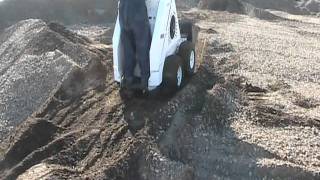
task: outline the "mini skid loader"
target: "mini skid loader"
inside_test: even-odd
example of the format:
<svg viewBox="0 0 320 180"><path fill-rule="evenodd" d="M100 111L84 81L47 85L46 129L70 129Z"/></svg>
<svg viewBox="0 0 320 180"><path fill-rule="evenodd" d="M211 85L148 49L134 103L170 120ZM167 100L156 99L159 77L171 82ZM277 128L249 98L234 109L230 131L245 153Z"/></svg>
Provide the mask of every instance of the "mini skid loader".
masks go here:
<svg viewBox="0 0 320 180"><path fill-rule="evenodd" d="M193 26L191 22L179 23L175 0L146 0L146 4L147 8L152 40L149 52L150 62L150 77L148 83L148 90L151 91L159 88L159 87L167 89L171 91L176 91L181 88L185 78L192 76L195 72L196 62L195 41L193 31ZM113 57L114 79L120 83L123 75L123 67L124 59L123 50L121 44L121 29L118 15L113 36ZM136 65L134 74L137 78L141 77L140 72L139 65Z"/></svg>

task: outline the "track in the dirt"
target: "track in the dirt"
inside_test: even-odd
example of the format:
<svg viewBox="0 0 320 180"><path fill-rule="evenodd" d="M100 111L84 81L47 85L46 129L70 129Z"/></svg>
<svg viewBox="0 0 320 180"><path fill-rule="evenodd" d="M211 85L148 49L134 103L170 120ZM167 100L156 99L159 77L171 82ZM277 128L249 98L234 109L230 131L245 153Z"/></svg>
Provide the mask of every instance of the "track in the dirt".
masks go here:
<svg viewBox="0 0 320 180"><path fill-rule="evenodd" d="M0 165L1 173L5 179L15 178L26 171L30 176L37 177L41 176L39 169L43 168L49 172L46 177L66 177L73 178L86 177L90 178L125 179L132 175L133 169L135 169L134 163L146 153L141 151L150 143L146 139L158 139L170 125L172 118L177 111L190 106L197 106L197 101L203 101L201 94L205 93L206 88L212 86L213 82L208 81L208 73L200 68L199 72L189 83L186 87L173 97L157 97L153 98L135 97L128 99L121 99L117 84L112 81L111 61L106 64L107 73L106 81L98 83L97 87L88 91L80 92L79 96L68 96L77 88L82 88L77 75L69 80L69 84L58 91L43 108L17 128L9 143L8 151ZM94 71L98 77L105 71L93 68L79 77L87 77ZM33 167L39 163L43 165Z"/></svg>

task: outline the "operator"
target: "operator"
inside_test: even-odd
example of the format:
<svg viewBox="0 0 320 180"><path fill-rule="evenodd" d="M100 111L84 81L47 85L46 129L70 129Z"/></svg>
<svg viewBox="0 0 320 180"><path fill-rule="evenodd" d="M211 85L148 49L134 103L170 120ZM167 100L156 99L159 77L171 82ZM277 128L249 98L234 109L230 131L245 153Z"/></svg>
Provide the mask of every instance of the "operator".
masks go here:
<svg viewBox="0 0 320 180"><path fill-rule="evenodd" d="M142 89L147 90L149 77L150 77L150 64L149 53L151 42L151 32L149 24L147 9L146 5L145 0L120 0L119 11L119 17L121 32L121 41L123 46L124 54L124 73L122 78L122 82L125 87L131 87L134 83L134 71L137 61L141 71L141 81L138 86Z"/></svg>

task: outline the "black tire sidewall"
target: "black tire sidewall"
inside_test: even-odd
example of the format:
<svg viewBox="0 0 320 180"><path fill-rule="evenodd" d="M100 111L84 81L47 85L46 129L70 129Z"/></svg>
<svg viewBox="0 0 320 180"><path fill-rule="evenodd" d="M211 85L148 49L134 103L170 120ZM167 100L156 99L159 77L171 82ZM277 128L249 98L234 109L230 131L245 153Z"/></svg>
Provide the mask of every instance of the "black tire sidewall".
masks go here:
<svg viewBox="0 0 320 180"><path fill-rule="evenodd" d="M180 26L180 30L181 34L183 34L187 35L187 40L189 41L193 41L193 23L189 21L184 21L186 22L182 22L178 25Z"/></svg>
<svg viewBox="0 0 320 180"><path fill-rule="evenodd" d="M182 58L176 55L172 55L172 56L167 57L165 62L163 74L163 89L167 92L171 92L169 93L176 91L181 88L183 83L185 74L183 68ZM181 66L182 70L182 81L179 87L177 84L177 75L179 66Z"/></svg>
<svg viewBox="0 0 320 180"><path fill-rule="evenodd" d="M186 75L191 76L195 74L196 60L196 54L195 47L193 43L189 41L185 41L180 45L179 52L179 56L182 58L183 62L183 68L185 72ZM192 50L194 53L194 64L192 69L190 66L190 59Z"/></svg>

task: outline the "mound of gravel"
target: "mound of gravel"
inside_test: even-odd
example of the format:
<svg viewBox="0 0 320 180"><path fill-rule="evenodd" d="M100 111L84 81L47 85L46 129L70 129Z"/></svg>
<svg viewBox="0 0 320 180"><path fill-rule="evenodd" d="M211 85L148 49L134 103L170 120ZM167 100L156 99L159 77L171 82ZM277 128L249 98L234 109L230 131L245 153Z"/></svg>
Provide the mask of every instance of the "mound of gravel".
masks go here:
<svg viewBox="0 0 320 180"><path fill-rule="evenodd" d="M320 1L318 0L305 0L307 1L302 1L298 2L298 7L300 7L302 9L306 10L310 12L319 13L320 11Z"/></svg>
<svg viewBox="0 0 320 180"><path fill-rule="evenodd" d="M196 7L200 0L176 0L176 4L178 9L182 9L187 8L185 9L189 8Z"/></svg>
<svg viewBox="0 0 320 180"><path fill-rule="evenodd" d="M253 17L264 20L275 20L280 19L282 18L278 16L267 11L263 9L258 8L248 3L242 2L243 6L243 13L249 15L251 17Z"/></svg>
<svg viewBox="0 0 320 180"><path fill-rule="evenodd" d="M51 94L55 92L58 88L69 80L72 76L81 74L81 70L89 67L93 67L91 63L98 63L101 58L97 52L92 51L89 47L91 42L87 39L67 31L63 26L53 23L48 25L41 20L31 19L20 22L4 31L0 36L0 94L0 137L4 138L11 129L29 116L43 104ZM73 90L73 94L79 93ZM79 76L77 81L80 82Z"/></svg>
<svg viewBox="0 0 320 180"><path fill-rule="evenodd" d="M263 0L200 0L199 7L207 9L222 11L226 11L234 13L240 13L247 14L255 16L254 13L259 18L261 17L270 16L268 12L265 11L265 9L270 9L287 12L293 14L316 14L320 12L320 0L267 0L269 1Z"/></svg>
<svg viewBox="0 0 320 180"><path fill-rule="evenodd" d="M121 97L118 86L113 79L112 63L111 59L112 55L111 49L98 49L97 44L93 44L87 39L70 32L60 25L56 24L47 25L41 20L30 20L21 22L7 30L1 37L3 44L2 60L6 62L8 69L18 66L23 56L39 57L39 61L28 60L25 65L32 64L36 68L40 66L35 72L31 69L17 68L13 71L6 70L4 74L11 72L8 76L19 77L22 84L18 84L11 78L6 78L9 83L2 95L6 98L8 93L14 92L10 98L19 99L18 103L28 104L32 98L38 101L31 105L23 115L29 117L25 120L16 115L21 122L4 142L0 144L3 148L3 155L0 151L0 173L1 179L62 179L161 179L184 180L191 179L193 173L192 168L162 155L152 140L153 136L162 133L171 116L177 109L173 105L177 104L173 101L167 104L164 100L125 99ZM142 126L136 127L133 123L148 121L152 124L145 122L146 127ZM11 111L0 111L8 117L15 112ZM194 91L204 88L202 82L196 81L200 83ZM16 93L11 86L17 87L22 90ZM46 54L56 53L50 60ZM13 107L17 102L5 101ZM59 61L51 66L46 66L46 64ZM13 45L19 50L14 53ZM181 102L180 104L192 104L185 102ZM16 111L24 111L19 107ZM20 92L26 90L29 94ZM21 76L15 75L22 72ZM18 122L8 121L13 124ZM32 111L36 112L29 116Z"/></svg>
<svg viewBox="0 0 320 180"><path fill-rule="evenodd" d="M318 0L267 0L269 1L263 0L243 0L243 1L251 4L258 8L267 9L272 9L276 10L283 11L293 14L309 14L316 13L320 11L320 1Z"/></svg>
<svg viewBox="0 0 320 180"><path fill-rule="evenodd" d="M78 24L76 25L68 26L67 28L71 31L83 36L87 37L93 41L105 44L112 44L112 38L114 30L114 24L108 24L92 25L82 24Z"/></svg>
<svg viewBox="0 0 320 180"><path fill-rule="evenodd" d="M201 0L198 5L198 7L202 9L206 9L218 11L227 11L231 13L245 14L254 17L261 19L270 20L274 20L279 18L279 17L263 9L258 8L248 3L241 0Z"/></svg>
<svg viewBox="0 0 320 180"><path fill-rule="evenodd" d="M242 3L238 0L201 0L199 3L199 7L203 9L207 9L221 11L226 11L234 13L242 13L243 11L243 7Z"/></svg>
<svg viewBox="0 0 320 180"><path fill-rule="evenodd" d="M4 0L2 1L0 0L0 29L7 27L16 23L19 21L31 18L35 18L42 19L46 21L56 21L68 25L72 24L87 23L98 23L113 22L116 17L117 8L118 2L117 0L96 0L92 1L86 0Z"/></svg>

